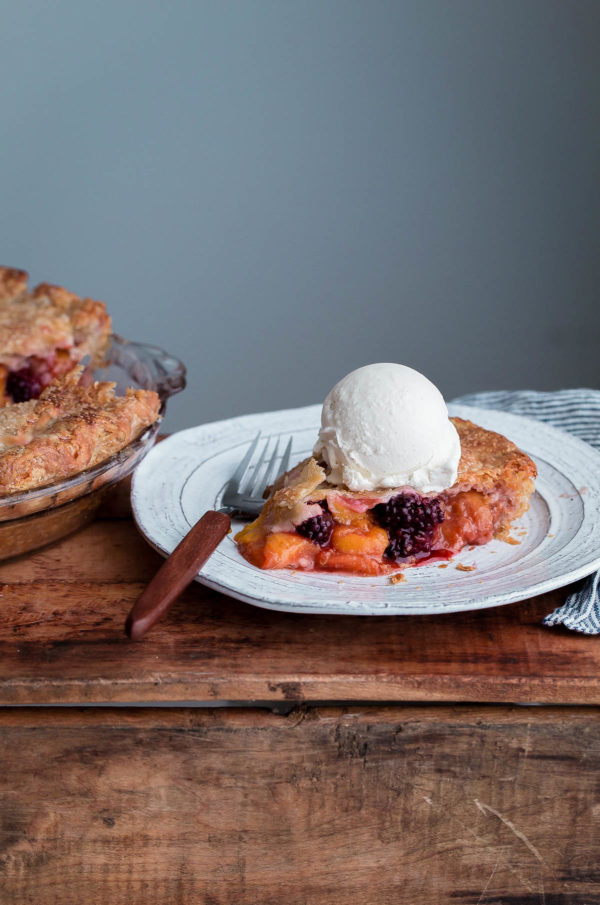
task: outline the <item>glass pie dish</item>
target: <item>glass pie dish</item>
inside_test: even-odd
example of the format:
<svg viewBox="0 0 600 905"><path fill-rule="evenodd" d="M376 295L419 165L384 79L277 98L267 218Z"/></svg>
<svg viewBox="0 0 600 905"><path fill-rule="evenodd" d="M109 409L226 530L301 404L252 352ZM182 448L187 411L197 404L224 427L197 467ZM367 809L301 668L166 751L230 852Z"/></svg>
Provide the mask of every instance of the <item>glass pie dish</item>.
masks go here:
<svg viewBox="0 0 600 905"><path fill-rule="evenodd" d="M93 379L115 381L117 394L123 394L127 387L156 390L161 402L159 419L119 452L95 466L67 479L23 492L0 496L0 561L44 546L76 530L92 520L102 500L110 488L130 474L152 447L157 437L168 399L186 387L186 370L182 362L155 346L129 341L113 333L107 352L107 366L93 370Z"/></svg>

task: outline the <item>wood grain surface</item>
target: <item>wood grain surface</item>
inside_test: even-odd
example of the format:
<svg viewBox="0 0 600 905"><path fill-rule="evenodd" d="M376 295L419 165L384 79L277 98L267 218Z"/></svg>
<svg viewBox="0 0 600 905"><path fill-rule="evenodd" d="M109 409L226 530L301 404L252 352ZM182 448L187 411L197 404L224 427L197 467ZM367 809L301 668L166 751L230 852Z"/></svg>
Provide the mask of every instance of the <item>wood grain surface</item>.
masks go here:
<svg viewBox="0 0 600 905"><path fill-rule="evenodd" d="M4 711L0 716L0 876L2 905L64 905L104 903L115 905L341 905L350 901L368 905L589 905L600 901L600 853L598 777L600 773L600 714L586 708L364 707L357 709L297 709L285 717L256 710L58 710Z"/></svg>
<svg viewBox="0 0 600 905"><path fill-rule="evenodd" d="M105 504L102 518L77 534L38 553L0 564L0 706L0 719L0 905L147 905L347 905L348 900L367 905L596 905L600 902L600 709L585 704L600 704L600 645L597 639L540 626L541 617L564 599L566 590L508 607L468 614L427 617L331 617L284 614L257 609L194 585L140 644L128 641L123 632L125 616L162 561L137 532L129 516L125 486ZM61 704L219 704L242 701L246 707L36 707ZM572 706L509 707L510 701Z"/></svg>
<svg viewBox="0 0 600 905"><path fill-rule="evenodd" d="M41 551L0 564L0 704L268 701L379 701L516 702L600 704L600 646L598 639L540 625L542 617L563 601L566 589L522 603L473 613L423 617L352 617L287 614L258 609L194 584L144 640L136 645L125 637L123 627L128 611L163 561L140 536L129 517L126 486L106 504L105 517L72 536Z"/></svg>

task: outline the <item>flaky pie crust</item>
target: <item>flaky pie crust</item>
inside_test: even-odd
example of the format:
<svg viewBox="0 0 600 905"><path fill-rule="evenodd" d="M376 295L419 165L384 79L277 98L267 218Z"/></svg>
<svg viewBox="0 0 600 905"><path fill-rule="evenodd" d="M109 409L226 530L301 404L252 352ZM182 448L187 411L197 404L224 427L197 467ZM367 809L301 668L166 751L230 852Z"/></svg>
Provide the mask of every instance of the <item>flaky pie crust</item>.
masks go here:
<svg viewBox="0 0 600 905"><path fill-rule="evenodd" d="M23 365L26 359L32 356L45 358L59 350L68 352L75 365L85 356L90 354L92 365L101 365L111 330L111 320L104 303L88 298L82 298L59 286L43 283L28 292L28 275L25 271L7 267L0 267L0 364L15 369Z"/></svg>
<svg viewBox="0 0 600 905"><path fill-rule="evenodd" d="M158 395L154 391L129 389L124 397L116 396L114 383L98 382L85 386L80 384L81 368L75 369L44 390L39 399L0 408L0 495L25 491L61 480L79 473L105 460L126 446L158 418L160 403Z"/></svg>

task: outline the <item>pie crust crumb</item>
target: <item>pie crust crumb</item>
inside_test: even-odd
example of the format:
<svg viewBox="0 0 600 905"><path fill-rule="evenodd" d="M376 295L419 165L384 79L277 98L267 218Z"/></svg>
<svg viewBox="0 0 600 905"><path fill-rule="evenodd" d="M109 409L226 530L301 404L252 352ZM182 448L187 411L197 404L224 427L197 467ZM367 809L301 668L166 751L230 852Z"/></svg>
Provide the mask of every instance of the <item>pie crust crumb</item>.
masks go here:
<svg viewBox="0 0 600 905"><path fill-rule="evenodd" d="M398 572L390 576L390 583L394 585L402 582L406 582L406 577L402 572Z"/></svg>

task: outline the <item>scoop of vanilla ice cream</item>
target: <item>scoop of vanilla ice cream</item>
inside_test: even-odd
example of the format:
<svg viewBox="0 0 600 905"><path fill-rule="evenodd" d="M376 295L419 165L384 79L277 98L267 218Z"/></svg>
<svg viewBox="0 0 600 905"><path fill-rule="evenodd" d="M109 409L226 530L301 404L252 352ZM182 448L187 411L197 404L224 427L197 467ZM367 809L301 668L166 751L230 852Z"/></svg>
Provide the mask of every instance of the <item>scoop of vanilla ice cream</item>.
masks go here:
<svg viewBox="0 0 600 905"><path fill-rule="evenodd" d="M323 403L320 432L314 451L315 457L329 466L328 480L334 484L343 484L352 491L370 491L383 488L409 486L421 493L439 492L451 486L456 480L461 452L458 434L450 420L444 399L433 383L414 369L395 363L378 363L362 367L350 373L335 385Z"/></svg>

